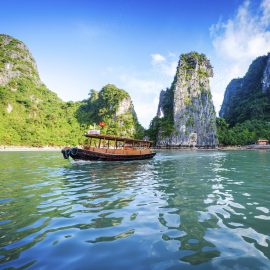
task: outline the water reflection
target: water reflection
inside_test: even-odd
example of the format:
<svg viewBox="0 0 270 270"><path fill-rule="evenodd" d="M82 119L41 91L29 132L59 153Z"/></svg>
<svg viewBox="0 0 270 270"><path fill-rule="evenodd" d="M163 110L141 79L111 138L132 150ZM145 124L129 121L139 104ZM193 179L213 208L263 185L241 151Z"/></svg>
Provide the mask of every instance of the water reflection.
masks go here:
<svg viewBox="0 0 270 270"><path fill-rule="evenodd" d="M207 191L211 190L211 186L201 177L213 178L214 173L207 170L208 164L205 163L203 152L194 158L193 153L187 153L182 156L176 156L173 161L169 160L163 161L161 166L165 168L159 175L159 180L162 186L162 190L167 196L167 206L159 216L159 220L163 225L167 227L167 231L163 235L163 240L168 241L175 240L179 241L179 260L193 264L199 264L207 262L216 257L221 253L216 249L214 244L205 239L206 229L217 227L217 219L211 216L207 221L199 219L200 212L204 210L203 202ZM181 170L174 169L181 166Z"/></svg>
<svg viewBox="0 0 270 270"><path fill-rule="evenodd" d="M269 153L253 152L239 152L234 154L230 153L222 157L217 158L212 165L212 171L216 172L215 177L211 180L212 184L212 190L208 195L205 201L207 208L202 213L202 215L211 215L216 217L218 226L216 229L207 231L206 238L216 245L221 252L221 257L217 262L227 266L232 265L235 263L242 265L248 269L267 269L269 266L269 259L270 255L269 250L269 229L267 225L267 219L261 222L256 222L255 207L251 207L254 205L260 205L262 202L265 206L266 193L260 191L265 182L264 176L267 171L267 158L269 160ZM262 162L254 164L254 160L259 156L263 158ZM250 258L246 260L250 256L255 257L253 262ZM250 202L255 199L255 202ZM258 173L260 178L257 177Z"/></svg>
<svg viewBox="0 0 270 270"><path fill-rule="evenodd" d="M180 152L168 151L159 153L153 160L122 163L118 162L67 163L58 153L4 153L0 158L0 170L3 172L0 177L0 267L35 268L53 268L61 262L61 268L78 269L88 269L90 264L95 269L171 269L182 267L186 269L228 269L235 265L248 269L268 269L270 255L269 251L270 235L269 225L270 207L268 198L269 182L269 152ZM14 159L14 165L9 161Z"/></svg>

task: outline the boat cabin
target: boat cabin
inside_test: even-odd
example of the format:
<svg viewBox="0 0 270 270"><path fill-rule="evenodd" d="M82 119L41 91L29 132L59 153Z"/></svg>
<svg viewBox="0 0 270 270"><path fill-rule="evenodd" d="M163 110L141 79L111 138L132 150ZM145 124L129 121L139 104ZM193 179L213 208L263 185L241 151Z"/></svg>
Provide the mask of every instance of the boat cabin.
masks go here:
<svg viewBox="0 0 270 270"><path fill-rule="evenodd" d="M152 144L152 141L140 140L133 139L129 138L113 136L111 135L89 134L84 134L84 136L88 138L87 142L84 146L84 150L94 151L97 152L115 154L136 155L140 155L147 154L151 153L150 149L149 149Z"/></svg>

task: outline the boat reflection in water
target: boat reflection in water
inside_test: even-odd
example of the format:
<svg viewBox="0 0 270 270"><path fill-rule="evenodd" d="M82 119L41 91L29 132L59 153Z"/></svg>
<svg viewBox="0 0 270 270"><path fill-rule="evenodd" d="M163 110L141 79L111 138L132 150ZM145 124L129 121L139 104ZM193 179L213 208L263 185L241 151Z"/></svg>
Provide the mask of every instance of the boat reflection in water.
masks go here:
<svg viewBox="0 0 270 270"><path fill-rule="evenodd" d="M62 149L62 153L65 159L71 157L75 160L86 160L109 161L124 161L137 160L148 159L152 158L157 154L150 150L150 146L153 145L151 141L131 139L132 138L119 137L110 135L90 134L84 134L88 139L87 144L83 148L79 148L75 147L74 148L66 147Z"/></svg>

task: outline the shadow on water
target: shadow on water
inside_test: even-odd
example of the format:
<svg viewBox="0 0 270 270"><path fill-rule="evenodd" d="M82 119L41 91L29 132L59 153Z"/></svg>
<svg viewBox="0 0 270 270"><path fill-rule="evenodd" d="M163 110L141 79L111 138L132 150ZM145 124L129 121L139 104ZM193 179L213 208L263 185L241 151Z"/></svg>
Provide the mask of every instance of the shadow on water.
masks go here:
<svg viewBox="0 0 270 270"><path fill-rule="evenodd" d="M57 264L59 269L89 269L89 265L95 269L174 269L244 269L269 269L269 233L270 207L268 198L269 182L268 164L270 160L269 153L247 152L187 152L165 151L160 153L152 160L121 162L68 162L62 159L59 153L6 153L0 156L0 170L3 172L0 177L0 267L35 268L54 268Z"/></svg>

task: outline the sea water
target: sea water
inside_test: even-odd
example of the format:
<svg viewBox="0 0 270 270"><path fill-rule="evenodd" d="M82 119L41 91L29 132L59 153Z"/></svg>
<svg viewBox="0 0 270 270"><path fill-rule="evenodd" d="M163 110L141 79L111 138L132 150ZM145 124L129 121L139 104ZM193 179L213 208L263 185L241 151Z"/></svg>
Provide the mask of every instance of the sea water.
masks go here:
<svg viewBox="0 0 270 270"><path fill-rule="evenodd" d="M120 162L75 162L64 160L59 152L0 152L0 269L163 269L270 269L270 151L161 151L151 160Z"/></svg>

